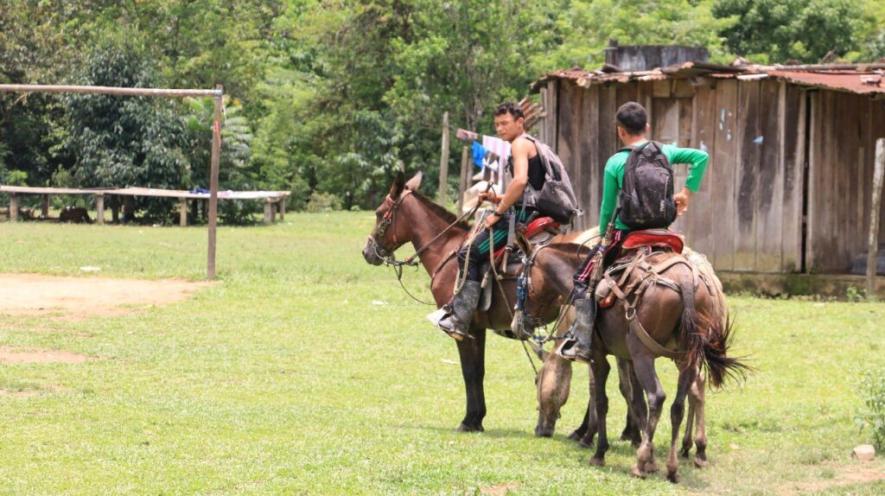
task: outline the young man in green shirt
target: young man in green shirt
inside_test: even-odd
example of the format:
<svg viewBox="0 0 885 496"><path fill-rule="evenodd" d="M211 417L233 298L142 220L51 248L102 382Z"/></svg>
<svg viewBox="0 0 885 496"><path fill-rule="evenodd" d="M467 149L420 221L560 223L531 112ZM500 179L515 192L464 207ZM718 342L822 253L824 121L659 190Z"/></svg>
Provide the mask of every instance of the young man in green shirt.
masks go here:
<svg viewBox="0 0 885 496"><path fill-rule="evenodd" d="M613 218L624 181L625 168L632 149L644 146L648 141L646 136L650 129L646 110L637 102L627 102L619 108L616 116L618 137L625 146L607 161L604 172L603 197L600 210L600 236L604 236L610 223L614 221L614 235L609 245L604 247L599 243L591 252L574 277L574 303L576 310L576 319L558 352L563 358L590 363L591 356L591 341L597 310L594 294L599 275L612 263L619 253L621 242L630 229L620 218ZM661 149L670 164L688 164L690 168L684 188L673 196L678 216L687 211L691 195L698 190L710 157L705 151L662 144ZM594 271L596 254L604 249L601 260L603 270Z"/></svg>

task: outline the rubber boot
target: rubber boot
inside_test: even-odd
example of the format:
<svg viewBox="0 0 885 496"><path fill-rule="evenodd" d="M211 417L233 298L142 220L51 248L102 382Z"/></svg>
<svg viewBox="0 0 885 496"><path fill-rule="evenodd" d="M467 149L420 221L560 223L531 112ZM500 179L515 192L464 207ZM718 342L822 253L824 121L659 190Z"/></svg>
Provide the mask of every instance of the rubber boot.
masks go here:
<svg viewBox="0 0 885 496"><path fill-rule="evenodd" d="M450 314L440 320L438 324L440 328L454 339L460 341L468 336L469 326L471 322L479 301L481 290L481 286L480 282L467 280L464 284L461 289L455 296L451 304L452 310Z"/></svg>
<svg viewBox="0 0 885 496"><path fill-rule="evenodd" d="M574 300L574 304L576 312L576 317L574 322L567 332L566 337L563 341L562 345L557 349L557 353L563 358L568 360L589 363L591 362L591 345L597 311L597 307L595 298L585 296Z"/></svg>

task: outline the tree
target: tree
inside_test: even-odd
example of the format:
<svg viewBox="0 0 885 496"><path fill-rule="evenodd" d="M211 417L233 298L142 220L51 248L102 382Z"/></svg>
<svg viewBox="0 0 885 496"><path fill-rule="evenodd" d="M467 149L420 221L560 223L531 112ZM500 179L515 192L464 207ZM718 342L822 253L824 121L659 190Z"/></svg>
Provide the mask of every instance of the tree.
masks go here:
<svg viewBox="0 0 885 496"><path fill-rule="evenodd" d="M183 120L173 112L172 104L168 100L149 97L118 97L106 95L71 95L64 98L67 123L64 149L74 159L72 173L77 184L88 187L114 187L137 186L177 189L189 184L192 174L191 165L184 150L186 144ZM78 80L78 84L99 86L154 87L155 73L137 45L137 40L112 37L86 57L86 66ZM154 215L162 217L169 208L168 202L141 200L136 207L149 207Z"/></svg>
<svg viewBox="0 0 885 496"><path fill-rule="evenodd" d="M763 63L774 63L792 60L804 62L817 62L830 53L841 56L859 48L856 32L863 28L864 14L861 3L851 0L717 0L713 8L713 14L718 18L731 18L735 20L734 24L720 32L726 37L728 47L735 53Z"/></svg>

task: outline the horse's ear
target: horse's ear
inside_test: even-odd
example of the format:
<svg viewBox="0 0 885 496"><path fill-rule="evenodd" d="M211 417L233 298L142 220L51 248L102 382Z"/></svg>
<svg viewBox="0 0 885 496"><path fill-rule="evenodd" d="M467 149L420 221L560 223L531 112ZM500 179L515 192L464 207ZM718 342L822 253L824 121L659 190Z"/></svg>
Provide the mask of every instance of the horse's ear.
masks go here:
<svg viewBox="0 0 885 496"><path fill-rule="evenodd" d="M423 176L422 172L418 171L405 185L406 188L412 191L417 191L420 187Z"/></svg>
<svg viewBox="0 0 885 496"><path fill-rule="evenodd" d="M404 187L404 175L402 171L397 171L395 178L392 184L390 189L389 194L391 198L396 199L400 196Z"/></svg>

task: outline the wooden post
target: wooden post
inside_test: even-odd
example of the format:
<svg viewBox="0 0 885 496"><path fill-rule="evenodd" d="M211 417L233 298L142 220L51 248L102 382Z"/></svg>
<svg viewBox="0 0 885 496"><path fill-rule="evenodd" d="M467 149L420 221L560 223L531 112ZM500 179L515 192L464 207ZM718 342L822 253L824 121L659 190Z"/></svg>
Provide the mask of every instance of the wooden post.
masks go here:
<svg viewBox="0 0 885 496"><path fill-rule="evenodd" d="M97 215L97 224L101 225L104 224L104 194L96 194L95 199Z"/></svg>
<svg viewBox="0 0 885 496"><path fill-rule="evenodd" d="M265 200L264 211L264 224L271 224L273 221L273 204L269 198Z"/></svg>
<svg viewBox="0 0 885 496"><path fill-rule="evenodd" d="M188 209L187 198L181 198L179 204L180 223L180 227L186 227L187 223Z"/></svg>
<svg viewBox="0 0 885 496"><path fill-rule="evenodd" d="M447 197L447 184L449 153L449 112L444 112L442 124L442 131L441 152L439 176L439 184L437 198L438 202L445 206Z"/></svg>
<svg viewBox="0 0 885 496"><path fill-rule="evenodd" d="M871 300L876 300L876 281L878 254L879 220L881 213L881 206L883 183L885 180L885 138L879 138L876 142L875 160L873 181L872 198L868 244L867 271L866 272L866 290L867 298Z"/></svg>
<svg viewBox="0 0 885 496"><path fill-rule="evenodd" d="M10 193L9 217L9 222L13 222L17 221L18 205L16 193Z"/></svg>
<svg viewBox="0 0 885 496"><path fill-rule="evenodd" d="M219 93L214 99L214 115L210 168L210 187L208 241L207 270L207 279L214 279L216 275L216 242L218 187L219 164L221 149L221 130L223 114L223 88L220 84L215 87Z"/></svg>
<svg viewBox="0 0 885 496"><path fill-rule="evenodd" d="M470 148L466 145L462 147L461 165L459 187L459 193L457 201L457 211L458 215L461 215L463 211L463 200L464 194L468 186L468 182L471 175L470 173L472 170L470 158Z"/></svg>
<svg viewBox="0 0 885 496"><path fill-rule="evenodd" d="M42 219L47 219L48 217L49 203L49 196L48 194L44 194L43 196L42 194L41 216Z"/></svg>
<svg viewBox="0 0 885 496"><path fill-rule="evenodd" d="M286 196L282 196L279 201L279 207L280 221L283 222L285 217L286 207L287 198Z"/></svg>

